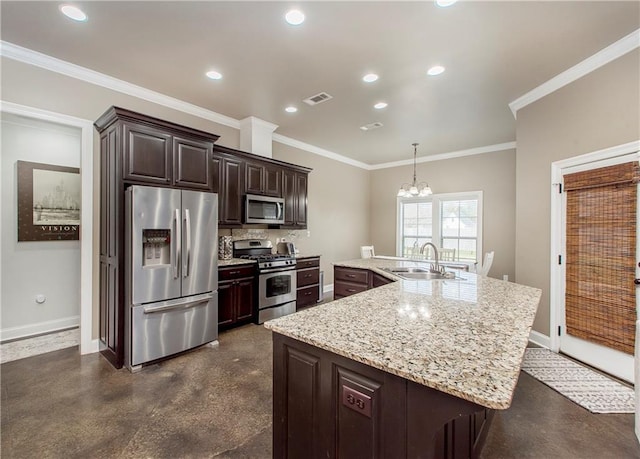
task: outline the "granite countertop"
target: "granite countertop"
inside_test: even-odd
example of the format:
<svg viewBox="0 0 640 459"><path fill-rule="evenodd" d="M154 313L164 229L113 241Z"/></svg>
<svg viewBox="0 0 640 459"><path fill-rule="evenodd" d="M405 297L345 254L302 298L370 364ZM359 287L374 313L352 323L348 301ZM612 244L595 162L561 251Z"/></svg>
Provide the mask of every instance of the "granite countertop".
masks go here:
<svg viewBox="0 0 640 459"><path fill-rule="evenodd" d="M509 408L519 375L522 360L541 295L540 289L480 276L462 271L456 273L463 278L456 280L407 281L380 269L391 263L412 263L399 266L415 266L415 262L371 258L341 262L334 265L369 269L399 281L266 322L265 327L273 331L418 383L492 409Z"/></svg>
<svg viewBox="0 0 640 459"><path fill-rule="evenodd" d="M226 260L218 259L218 268L223 267L239 265L248 264L255 264L257 260L252 260L236 258Z"/></svg>

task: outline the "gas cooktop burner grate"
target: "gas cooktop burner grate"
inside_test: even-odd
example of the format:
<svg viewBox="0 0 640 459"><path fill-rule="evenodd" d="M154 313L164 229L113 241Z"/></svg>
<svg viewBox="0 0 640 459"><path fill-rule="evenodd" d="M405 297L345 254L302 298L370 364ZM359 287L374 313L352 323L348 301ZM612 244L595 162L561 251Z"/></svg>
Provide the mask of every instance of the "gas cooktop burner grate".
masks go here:
<svg viewBox="0 0 640 459"><path fill-rule="evenodd" d="M263 255L240 255L239 258L243 259L247 259L260 261L283 260L293 259L294 257L284 254L267 254Z"/></svg>

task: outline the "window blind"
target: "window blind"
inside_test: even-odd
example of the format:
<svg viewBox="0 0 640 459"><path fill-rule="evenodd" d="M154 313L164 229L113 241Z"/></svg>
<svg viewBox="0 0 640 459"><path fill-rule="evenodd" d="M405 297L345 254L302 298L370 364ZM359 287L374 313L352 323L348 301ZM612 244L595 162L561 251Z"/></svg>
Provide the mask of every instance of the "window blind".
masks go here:
<svg viewBox="0 0 640 459"><path fill-rule="evenodd" d="M634 355L636 310L635 290L637 185L640 175L637 161L565 175L564 184L566 195L566 288L565 298L566 332L570 335Z"/></svg>

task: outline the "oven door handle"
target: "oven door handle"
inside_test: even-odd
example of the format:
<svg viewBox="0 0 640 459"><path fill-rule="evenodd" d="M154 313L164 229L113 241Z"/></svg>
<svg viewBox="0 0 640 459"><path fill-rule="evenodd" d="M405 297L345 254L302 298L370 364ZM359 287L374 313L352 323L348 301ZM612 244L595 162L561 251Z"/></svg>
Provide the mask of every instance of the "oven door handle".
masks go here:
<svg viewBox="0 0 640 459"><path fill-rule="evenodd" d="M290 266L267 269L263 269L259 271L259 274L270 274L274 273L290 271L294 271L295 270L295 266L290 265Z"/></svg>

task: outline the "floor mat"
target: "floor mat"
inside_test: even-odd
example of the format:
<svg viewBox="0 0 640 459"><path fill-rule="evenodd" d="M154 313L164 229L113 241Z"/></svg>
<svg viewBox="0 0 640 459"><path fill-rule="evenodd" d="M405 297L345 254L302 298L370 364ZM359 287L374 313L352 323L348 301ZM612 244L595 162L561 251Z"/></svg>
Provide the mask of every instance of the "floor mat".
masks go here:
<svg viewBox="0 0 640 459"><path fill-rule="evenodd" d="M522 370L545 384L579 405L594 413L635 413L635 395L633 389L624 385L619 382L547 349L541 348L527 348L523 362Z"/></svg>

